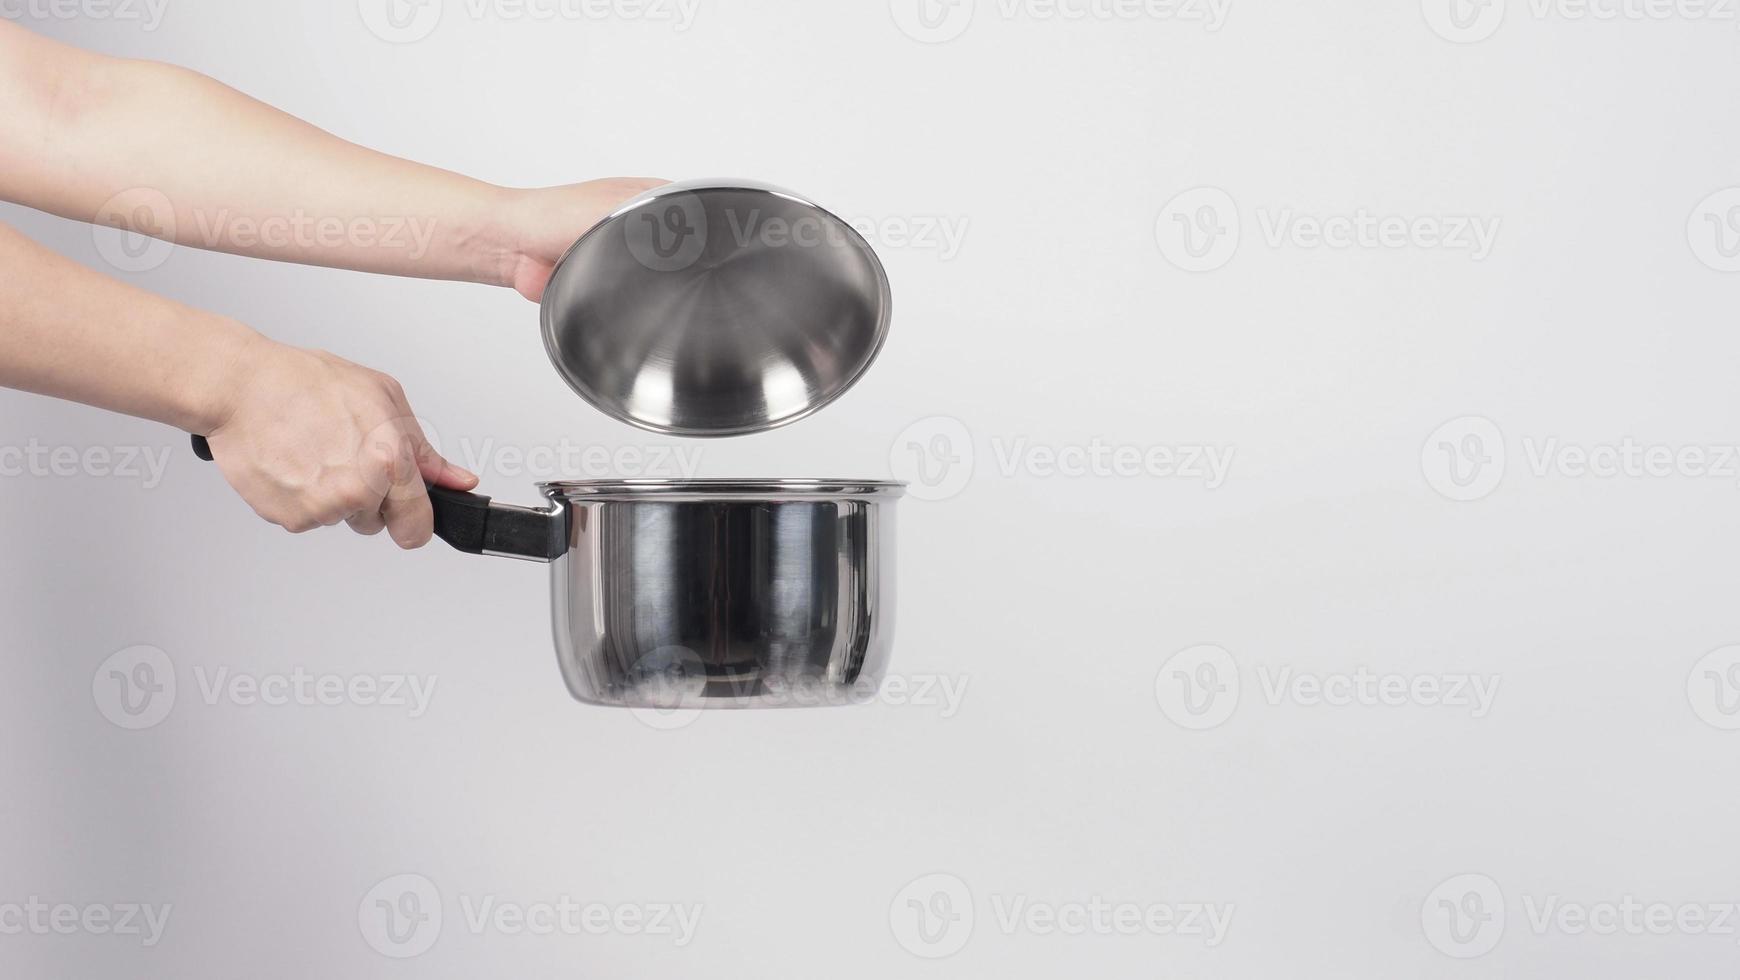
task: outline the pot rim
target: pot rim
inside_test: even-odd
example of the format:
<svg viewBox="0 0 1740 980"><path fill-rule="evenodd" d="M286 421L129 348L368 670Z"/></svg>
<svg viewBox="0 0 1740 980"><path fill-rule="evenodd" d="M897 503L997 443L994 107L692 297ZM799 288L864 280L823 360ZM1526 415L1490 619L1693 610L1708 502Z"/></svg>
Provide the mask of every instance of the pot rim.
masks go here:
<svg viewBox="0 0 1740 980"><path fill-rule="evenodd" d="M638 500L652 498L765 500L848 498L896 498L905 494L907 484L899 481L875 480L767 478L763 479L724 478L699 478L695 479L640 479L549 481L538 483L539 490L550 499L621 499Z"/></svg>

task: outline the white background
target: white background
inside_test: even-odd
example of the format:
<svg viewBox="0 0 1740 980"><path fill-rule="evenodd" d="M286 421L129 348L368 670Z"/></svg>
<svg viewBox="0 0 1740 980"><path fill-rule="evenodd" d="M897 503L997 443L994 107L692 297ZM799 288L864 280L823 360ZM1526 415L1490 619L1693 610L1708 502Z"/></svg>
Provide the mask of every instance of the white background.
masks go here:
<svg viewBox="0 0 1740 980"><path fill-rule="evenodd" d="M106 52L183 63L357 142L506 184L539 185L607 175L748 176L795 188L851 218L966 228L956 252L883 236L897 316L881 361L844 400L788 430L705 445L652 438L585 407L547 365L533 308L511 292L269 264L181 249L144 274L109 269L89 228L9 207L0 218L93 267L397 375L444 444L701 448L701 475L921 478L902 510L897 675L968 684L961 703L708 715L674 731L568 699L552 661L544 569L328 532L294 538L259 522L175 431L45 399L0 392L0 446L141 447L171 455L164 480L20 473L0 478L0 903L172 904L161 943L114 935L0 935L0 973L20 977L1042 977L1734 977L1740 931L1578 933L1536 920L1548 904L1663 903L1674 913L1740 901L1738 673L1717 649L1740 642L1740 477L1681 466L1600 477L1535 459L1552 447L1736 445L1736 279L1702 201L1740 182L1736 15L1605 18L1517 2L1451 25L1444 1L1232 3L1222 26L1106 7L1072 20L1004 0L936 10L948 39L928 44L908 4L704 1L686 30L632 11L548 18L450 0L426 37L399 44L368 29L374 4L169 0L156 27L100 6L23 16L34 29ZM557 901L701 904L696 935L513 935L469 928L463 903ZM427 713L374 704L251 706L201 689L221 667L250 675L433 675ZM998 919L1012 900L1054 909L1095 899L1138 906L1233 905L1225 937L1049 933ZM1279 222L1365 214L1441 223L1469 215L1499 229L1489 256L1430 243L1333 248L1267 234ZM1059 474L1006 459L1016 446L1087 447L1210 447L1235 459L1223 486L1179 475ZM1432 702L1326 704L1264 685L1280 670L1330 679L1359 671L1405 678L1496 677L1490 711ZM163 651L178 689L160 723L134 731L108 721L105 661L139 644ZM426 878L445 920L420 957L389 959L368 920L376 886L405 873ZM1213 271L1186 271L1174 198L1206 186L1225 237ZM485 492L531 504L540 474L484 463ZM1202 664L1223 689L1207 729L1180 698ZM935 944L917 938L913 897L957 916ZM1446 917L1451 906L1489 915L1485 927Z"/></svg>

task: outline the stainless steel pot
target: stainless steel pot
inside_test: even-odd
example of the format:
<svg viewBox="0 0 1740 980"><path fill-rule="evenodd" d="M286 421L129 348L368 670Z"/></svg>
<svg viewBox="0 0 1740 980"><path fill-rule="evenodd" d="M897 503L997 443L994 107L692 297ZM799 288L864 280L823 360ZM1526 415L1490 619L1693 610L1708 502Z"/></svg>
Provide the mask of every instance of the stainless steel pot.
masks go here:
<svg viewBox="0 0 1740 980"><path fill-rule="evenodd" d="M780 480L584 481L542 484L545 510L499 505L486 496L430 488L437 536L461 550L551 563L555 645L569 690L584 702L650 708L795 706L851 703L875 692L889 658L894 612L895 504L903 485L877 481ZM575 243L554 271L541 309L545 343L554 365L579 395L614 418L656 431L684 436L725 436L764 431L807 416L841 396L865 373L887 337L891 296L886 273L868 243L846 222L789 191L749 181L694 181L662 187L629 202ZM210 460L207 440L194 436L195 452Z"/></svg>
<svg viewBox="0 0 1740 980"><path fill-rule="evenodd" d="M904 485L878 481L782 480L548 482L540 486L549 506L541 510L497 504L485 496L431 488L437 535L460 551L551 562L554 639L563 676L573 696L587 703L647 708L788 707L856 703L875 691L889 660L895 610L895 507Z"/></svg>

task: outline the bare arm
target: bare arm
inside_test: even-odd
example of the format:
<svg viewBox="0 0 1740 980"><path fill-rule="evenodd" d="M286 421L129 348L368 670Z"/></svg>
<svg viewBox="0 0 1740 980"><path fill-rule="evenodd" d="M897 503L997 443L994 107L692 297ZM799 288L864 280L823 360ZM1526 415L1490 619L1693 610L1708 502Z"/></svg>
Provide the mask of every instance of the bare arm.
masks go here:
<svg viewBox="0 0 1740 980"><path fill-rule="evenodd" d="M0 385L69 399L203 434L221 424L237 380L233 370L245 348L260 338L244 325L124 285L43 249L5 226L0 226Z"/></svg>
<svg viewBox="0 0 1740 980"><path fill-rule="evenodd" d="M66 46L0 19L0 198L73 219L110 225L200 248L278 260L390 274L512 286L536 300L555 261L575 238L624 200L660 181L629 177L533 191L508 189L357 146L189 70L162 64L111 58Z"/></svg>
<svg viewBox="0 0 1740 980"><path fill-rule="evenodd" d="M534 190L506 189L353 145L192 72L160 64L112 59L60 45L0 19L0 198L78 220L99 222L188 245L265 258L390 274L510 285L531 300L540 298L556 261L571 243L620 203L659 181L627 178ZM424 483L469 490L477 478L446 462L429 446L399 385L390 377L332 356L273 343L240 323L144 293L67 261L0 226L0 384L147 418L208 436L226 479L262 517L297 532L344 521L363 534L388 529L401 547L419 547L430 538L432 515Z"/></svg>
<svg viewBox="0 0 1740 980"><path fill-rule="evenodd" d="M402 391L391 378L328 355L278 345L236 321L175 303L123 284L45 250L5 226L0 230L0 385L66 398L209 435L224 475L263 518L297 532L344 522L370 535L388 527L401 547L417 547L429 541L433 521L423 481L463 490L476 486L476 477L444 461L426 442Z"/></svg>

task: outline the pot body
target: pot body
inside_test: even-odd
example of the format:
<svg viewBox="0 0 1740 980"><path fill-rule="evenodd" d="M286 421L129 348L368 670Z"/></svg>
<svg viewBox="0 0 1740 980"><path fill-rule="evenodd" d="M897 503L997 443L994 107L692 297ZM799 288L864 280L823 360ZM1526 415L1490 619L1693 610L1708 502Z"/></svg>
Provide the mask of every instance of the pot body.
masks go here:
<svg viewBox="0 0 1740 980"><path fill-rule="evenodd" d="M897 484L839 481L622 481L550 484L541 488L565 519L568 548L552 562L553 634L563 676L574 698L593 704L661 708L795 707L859 703L873 696L889 661L895 613L895 504L903 489Z"/></svg>

